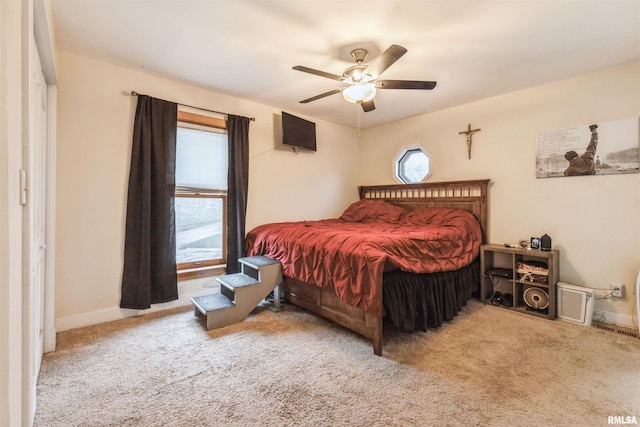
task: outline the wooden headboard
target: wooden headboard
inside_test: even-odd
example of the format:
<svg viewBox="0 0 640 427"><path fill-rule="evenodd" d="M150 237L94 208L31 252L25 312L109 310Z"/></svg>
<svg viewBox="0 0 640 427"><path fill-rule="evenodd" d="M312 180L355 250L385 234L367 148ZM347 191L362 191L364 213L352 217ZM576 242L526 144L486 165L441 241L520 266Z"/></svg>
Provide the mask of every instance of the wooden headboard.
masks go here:
<svg viewBox="0 0 640 427"><path fill-rule="evenodd" d="M482 230L483 238L483 243L486 243L487 229L487 200L489 179L473 180L415 184L401 184L366 186L359 186L360 199L380 199L408 210L426 207L460 209L470 212L477 218Z"/></svg>

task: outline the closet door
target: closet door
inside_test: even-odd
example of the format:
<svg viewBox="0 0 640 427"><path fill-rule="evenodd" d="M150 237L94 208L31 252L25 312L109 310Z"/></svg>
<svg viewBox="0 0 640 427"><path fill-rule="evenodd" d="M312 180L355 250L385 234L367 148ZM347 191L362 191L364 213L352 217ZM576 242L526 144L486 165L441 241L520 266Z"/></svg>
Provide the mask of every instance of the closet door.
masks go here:
<svg viewBox="0 0 640 427"><path fill-rule="evenodd" d="M30 402L25 419L32 419L35 412L35 392L44 349L45 274L46 270L45 256L46 252L46 218L47 208L46 204L47 146L47 87L35 44L31 48L31 61L29 76L29 133L23 146L23 191L22 195L23 211L23 276L25 283L23 298L23 359L26 365L23 372L24 396L23 402Z"/></svg>

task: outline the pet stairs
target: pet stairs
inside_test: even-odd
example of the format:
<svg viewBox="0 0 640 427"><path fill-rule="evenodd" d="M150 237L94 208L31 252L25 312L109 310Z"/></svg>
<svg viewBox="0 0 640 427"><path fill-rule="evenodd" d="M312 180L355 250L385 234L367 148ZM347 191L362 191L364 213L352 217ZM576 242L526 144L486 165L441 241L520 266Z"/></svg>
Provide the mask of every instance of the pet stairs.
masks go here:
<svg viewBox="0 0 640 427"><path fill-rule="evenodd" d="M207 330L216 329L243 321L249 313L273 291L275 308L279 309L280 297L280 286L282 282L281 262L262 256L253 256L238 259L241 269L241 273L225 274L215 278L220 284L220 293L210 294L191 298L194 308L195 316L206 316Z"/></svg>

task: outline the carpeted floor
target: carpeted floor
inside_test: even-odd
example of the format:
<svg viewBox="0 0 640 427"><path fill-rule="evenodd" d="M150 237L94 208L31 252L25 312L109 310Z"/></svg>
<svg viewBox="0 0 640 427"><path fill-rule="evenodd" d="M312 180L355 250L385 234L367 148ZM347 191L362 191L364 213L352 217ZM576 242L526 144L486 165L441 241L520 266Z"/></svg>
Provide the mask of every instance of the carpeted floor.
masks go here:
<svg viewBox="0 0 640 427"><path fill-rule="evenodd" d="M37 392L36 426L503 426L606 426L610 416L635 417L640 424L640 340L592 328L559 321L550 321L471 301L458 317L441 328L423 333L403 334L386 327L382 358L374 355L369 340L287 304L279 314L261 306L243 323L208 332L189 307L59 333L57 351L44 356Z"/></svg>

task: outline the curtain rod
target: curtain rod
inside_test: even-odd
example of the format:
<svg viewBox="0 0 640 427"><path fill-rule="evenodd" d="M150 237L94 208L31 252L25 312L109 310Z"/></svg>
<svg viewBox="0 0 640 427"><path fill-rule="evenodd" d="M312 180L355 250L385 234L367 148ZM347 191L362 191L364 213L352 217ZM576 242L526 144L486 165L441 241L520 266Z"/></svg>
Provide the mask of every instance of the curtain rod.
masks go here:
<svg viewBox="0 0 640 427"><path fill-rule="evenodd" d="M217 111L189 105L186 104L176 103L183 106L213 113L227 115L229 114L227 113ZM132 91L130 92L131 96L137 96L140 94L136 91ZM252 121L256 121L254 117L252 117L248 118Z"/></svg>

